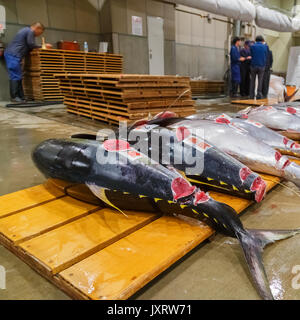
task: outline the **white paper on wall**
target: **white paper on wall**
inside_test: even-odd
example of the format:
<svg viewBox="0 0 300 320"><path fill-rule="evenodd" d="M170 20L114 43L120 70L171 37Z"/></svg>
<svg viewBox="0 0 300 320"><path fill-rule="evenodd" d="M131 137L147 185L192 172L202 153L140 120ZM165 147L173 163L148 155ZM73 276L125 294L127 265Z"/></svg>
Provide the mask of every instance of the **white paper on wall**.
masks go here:
<svg viewBox="0 0 300 320"><path fill-rule="evenodd" d="M143 21L142 17L136 16L132 16L132 34L134 35L143 36Z"/></svg>
<svg viewBox="0 0 300 320"><path fill-rule="evenodd" d="M4 32L6 28L6 11L4 6L0 5L0 34Z"/></svg>

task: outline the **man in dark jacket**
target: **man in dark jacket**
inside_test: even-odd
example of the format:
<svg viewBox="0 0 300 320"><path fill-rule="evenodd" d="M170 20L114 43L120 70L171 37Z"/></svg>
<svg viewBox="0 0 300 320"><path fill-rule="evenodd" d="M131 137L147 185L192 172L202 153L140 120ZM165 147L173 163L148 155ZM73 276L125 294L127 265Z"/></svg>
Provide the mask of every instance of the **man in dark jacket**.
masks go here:
<svg viewBox="0 0 300 320"><path fill-rule="evenodd" d="M266 65L264 74L263 81L262 92L263 98L267 98L268 97L270 81L271 76L271 72L273 65L273 54L266 43L264 44L267 46L268 52Z"/></svg>
<svg viewBox="0 0 300 320"><path fill-rule="evenodd" d="M255 44L251 46L251 55L252 57L251 62L251 66L250 68L251 72L250 95L250 99L254 99L255 97L255 91L256 77L258 77L258 86L256 99L261 99L263 98L262 89L264 73L267 61L268 50L266 45L264 43L264 38L261 36L257 36Z"/></svg>
<svg viewBox="0 0 300 320"><path fill-rule="evenodd" d="M243 57L247 59L243 62L241 62L241 67L240 65L241 73L241 82L240 89L242 98L243 97L248 97L250 92L250 71L251 59L248 58L251 57L250 45L250 41L246 40L244 44L244 47L240 52L241 57Z"/></svg>
<svg viewBox="0 0 300 320"><path fill-rule="evenodd" d="M238 89L241 82L241 78L240 63L246 59L240 55L240 43L241 39L237 37L236 36L233 40L233 45L232 45L230 54L231 60L231 96L233 97L237 97L238 95Z"/></svg>
<svg viewBox="0 0 300 320"><path fill-rule="evenodd" d="M13 40L6 49L4 54L9 75L10 81L10 93L12 102L21 102L24 100L24 96L22 84L23 73L22 68L22 60L32 49L40 47L35 44L35 37L42 35L45 29L44 26L40 22L36 22L29 27L25 27L19 31ZM47 45L47 47L51 47L51 45Z"/></svg>

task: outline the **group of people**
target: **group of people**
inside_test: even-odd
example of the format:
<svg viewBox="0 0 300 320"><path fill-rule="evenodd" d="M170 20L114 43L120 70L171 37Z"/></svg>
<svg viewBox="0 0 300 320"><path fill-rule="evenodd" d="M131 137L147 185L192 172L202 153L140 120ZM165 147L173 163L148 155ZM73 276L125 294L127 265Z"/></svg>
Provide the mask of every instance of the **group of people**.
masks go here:
<svg viewBox="0 0 300 320"><path fill-rule="evenodd" d="M230 54L231 60L231 97L248 97L251 99L255 99L256 79L258 77L258 83L256 99L264 99L268 97L269 87L270 83L271 71L273 64L273 55L267 44L262 36L257 36L255 42L249 41L245 41L243 49L241 46L241 40L238 36L233 39L233 43ZM240 87L240 95L238 92Z"/></svg>

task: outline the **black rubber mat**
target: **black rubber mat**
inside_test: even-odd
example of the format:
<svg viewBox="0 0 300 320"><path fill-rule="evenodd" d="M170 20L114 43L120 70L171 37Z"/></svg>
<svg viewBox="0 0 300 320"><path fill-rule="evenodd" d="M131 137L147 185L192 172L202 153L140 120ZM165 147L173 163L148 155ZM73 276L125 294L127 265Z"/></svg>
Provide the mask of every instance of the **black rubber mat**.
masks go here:
<svg viewBox="0 0 300 320"><path fill-rule="evenodd" d="M6 105L7 108L27 108L38 107L54 105L61 104L64 102L62 101L31 101L29 102L24 103L10 104Z"/></svg>

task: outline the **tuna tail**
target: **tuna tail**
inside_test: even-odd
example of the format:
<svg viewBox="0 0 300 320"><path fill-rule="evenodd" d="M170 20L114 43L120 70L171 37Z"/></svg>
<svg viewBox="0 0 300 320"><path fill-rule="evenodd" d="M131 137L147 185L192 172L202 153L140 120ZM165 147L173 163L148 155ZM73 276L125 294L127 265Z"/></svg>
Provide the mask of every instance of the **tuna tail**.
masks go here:
<svg viewBox="0 0 300 320"><path fill-rule="evenodd" d="M265 300L275 300L272 293L264 266L262 257L263 249L268 245L280 240L286 239L300 233L300 229L295 230L244 230L237 233L237 237L243 249L244 255L246 260L254 283L261 297Z"/></svg>

